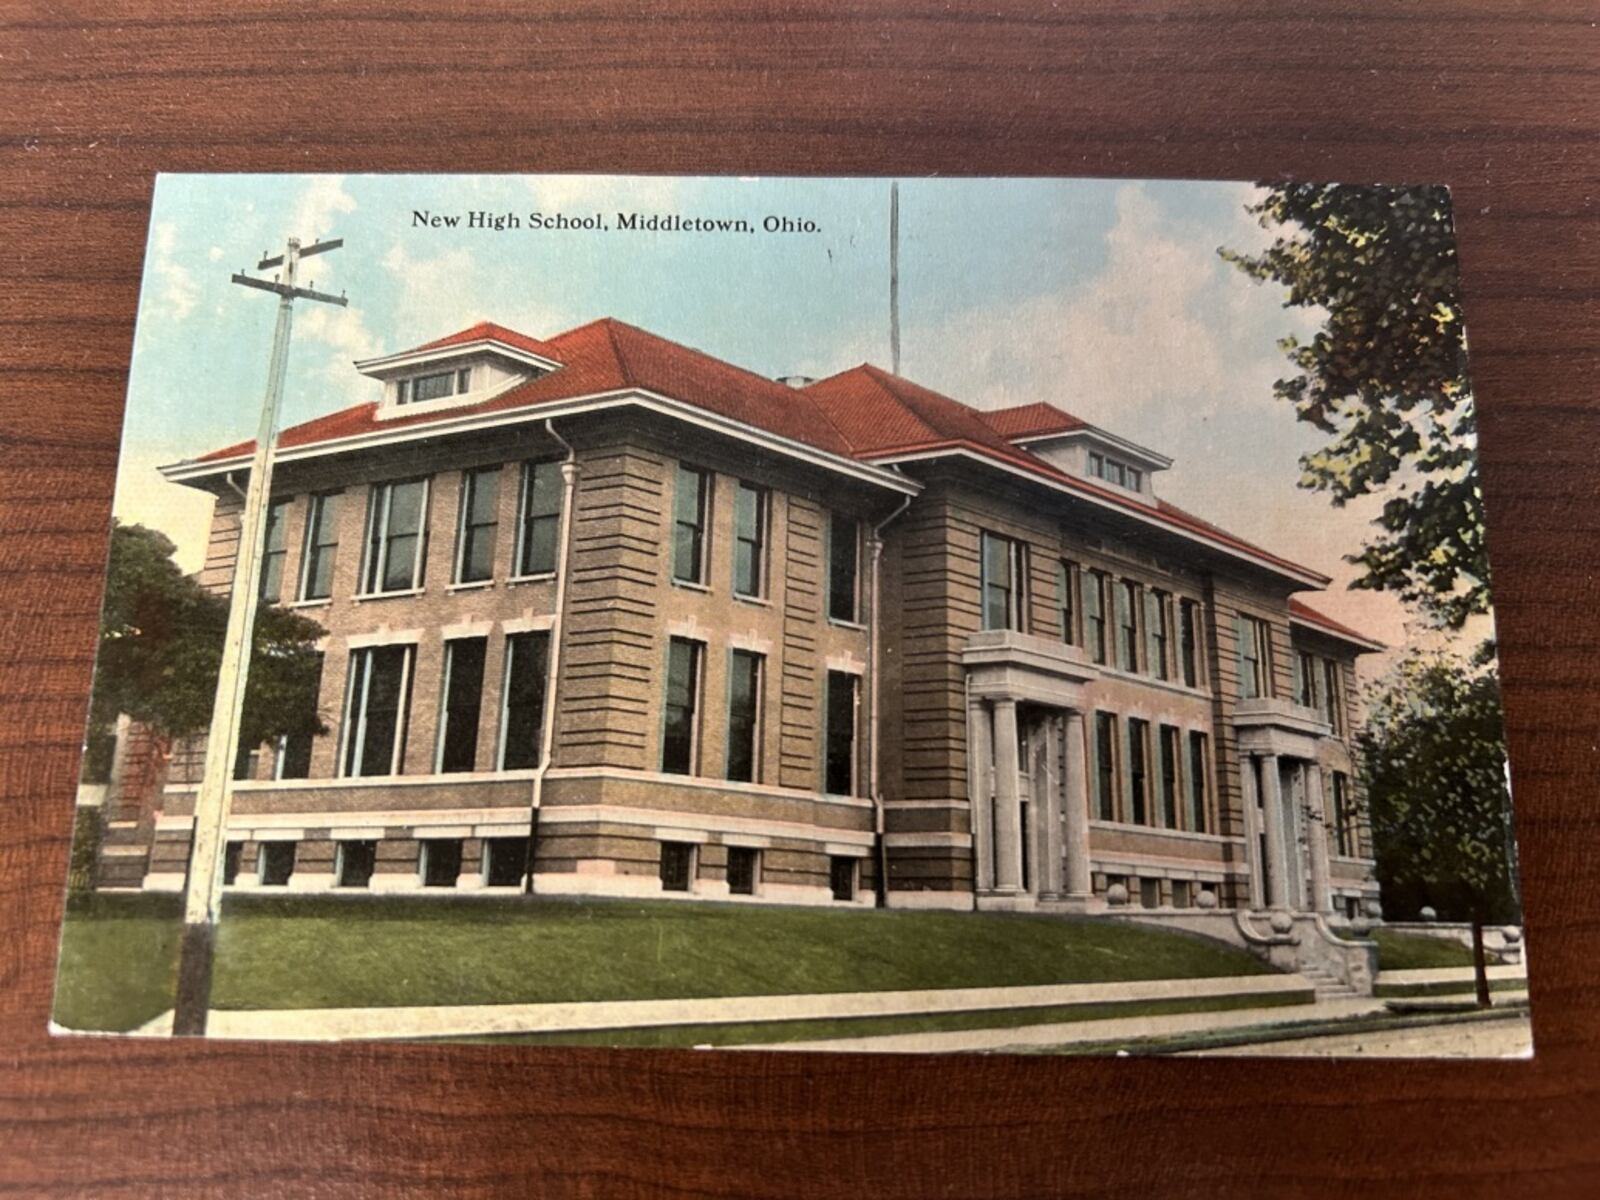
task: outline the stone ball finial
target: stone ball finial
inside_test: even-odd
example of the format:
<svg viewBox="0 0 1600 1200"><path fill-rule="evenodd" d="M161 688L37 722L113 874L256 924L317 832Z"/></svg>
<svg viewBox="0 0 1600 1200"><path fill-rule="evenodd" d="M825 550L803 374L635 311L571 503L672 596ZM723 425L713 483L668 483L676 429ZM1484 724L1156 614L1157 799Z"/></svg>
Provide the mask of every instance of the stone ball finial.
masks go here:
<svg viewBox="0 0 1600 1200"><path fill-rule="evenodd" d="M1216 892L1210 889L1203 889L1196 895L1196 907L1205 910L1212 910L1218 907L1218 898Z"/></svg>
<svg viewBox="0 0 1600 1200"><path fill-rule="evenodd" d="M1377 899L1369 899L1365 904L1365 915L1372 920L1377 921L1382 919L1383 913L1381 902Z"/></svg>
<svg viewBox="0 0 1600 1200"><path fill-rule="evenodd" d="M1288 933L1292 930L1294 923L1292 915L1288 911L1279 910L1273 912L1269 919L1269 924L1274 933L1282 935Z"/></svg>
<svg viewBox="0 0 1600 1200"><path fill-rule="evenodd" d="M1425 922L1433 922L1437 920L1437 911L1431 906L1423 906L1419 913L1420 919Z"/></svg>
<svg viewBox="0 0 1600 1200"><path fill-rule="evenodd" d="M1507 945L1518 945L1522 939L1522 931L1517 926L1508 926L1504 928L1502 936Z"/></svg>
<svg viewBox="0 0 1600 1200"><path fill-rule="evenodd" d="M1114 906L1122 906L1128 904L1129 894L1127 887L1120 883L1116 883L1106 889L1106 899L1108 904Z"/></svg>

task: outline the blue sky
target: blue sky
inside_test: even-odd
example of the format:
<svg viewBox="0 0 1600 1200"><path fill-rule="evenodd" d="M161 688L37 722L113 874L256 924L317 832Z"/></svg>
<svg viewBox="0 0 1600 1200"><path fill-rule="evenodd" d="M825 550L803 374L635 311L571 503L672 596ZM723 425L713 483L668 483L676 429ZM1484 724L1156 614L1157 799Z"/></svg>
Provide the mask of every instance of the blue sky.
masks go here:
<svg viewBox="0 0 1600 1200"><path fill-rule="evenodd" d="M375 397L378 385L353 371L351 360L406 348L486 318L543 337L600 316L618 317L767 375L823 375L868 360L888 366L888 182L880 180L701 179L583 176L322 176L166 175L157 182L130 385L116 514L161 528L178 542L183 566L198 567L210 502L202 494L162 482L153 468L252 435L261 394L275 306L268 295L229 284L229 274L281 249L286 238L344 237L344 249L306 261L302 280L350 296L350 308L298 304L284 424ZM1251 282L1216 257L1219 244L1249 250L1268 237L1243 210L1254 192L1248 184L1095 180L909 180L901 181L902 374L981 408L1044 399L1177 459L1156 481L1160 495L1337 579L1322 608L1393 644L1405 639L1406 613L1392 597L1342 591L1352 572L1340 559L1360 546L1376 505L1332 509L1324 497L1296 488L1298 455L1319 442L1270 391L1286 367L1277 339L1314 328L1315 314L1285 310L1279 289ZM769 214L816 222L818 234L709 235L415 228L413 211L603 214L631 211L760 220Z"/></svg>

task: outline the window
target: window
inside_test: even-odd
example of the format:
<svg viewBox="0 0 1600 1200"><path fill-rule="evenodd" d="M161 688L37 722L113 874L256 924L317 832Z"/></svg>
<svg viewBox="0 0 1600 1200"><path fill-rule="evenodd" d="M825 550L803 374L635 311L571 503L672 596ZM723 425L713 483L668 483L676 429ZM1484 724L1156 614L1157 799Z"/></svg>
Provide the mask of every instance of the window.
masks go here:
<svg viewBox="0 0 1600 1200"><path fill-rule="evenodd" d="M336 846L336 885L342 888L364 888L369 886L375 867L377 844L375 840L349 840L338 842Z"/></svg>
<svg viewBox="0 0 1600 1200"><path fill-rule="evenodd" d="M563 497L563 485L560 462L555 461L524 462L521 475L516 562L513 567L517 576L548 574L555 571Z"/></svg>
<svg viewBox="0 0 1600 1200"><path fill-rule="evenodd" d="M829 862L830 887L833 899L837 901L851 901L855 898L857 887L857 864L855 859L842 856L831 856Z"/></svg>
<svg viewBox="0 0 1600 1200"><path fill-rule="evenodd" d="M1060 628L1062 642L1069 644L1077 644L1078 640L1074 602L1074 591L1077 585L1078 571L1076 564L1063 560L1058 565L1057 597L1058 603L1058 623Z"/></svg>
<svg viewBox="0 0 1600 1200"><path fill-rule="evenodd" d="M682 638L673 638L669 641L661 770L665 773L687 775L695 774L698 745L697 716L703 648L702 643Z"/></svg>
<svg viewBox="0 0 1600 1200"><path fill-rule="evenodd" d="M522 884L526 869L529 840L525 837L499 837L486 839L483 844L485 860L484 869L484 883L490 887L516 887Z"/></svg>
<svg viewBox="0 0 1600 1200"><path fill-rule="evenodd" d="M493 577L497 519L499 466L463 472L455 569L455 583L466 583L488 580Z"/></svg>
<svg viewBox="0 0 1600 1200"><path fill-rule="evenodd" d="M663 891L689 892L694 872L694 847L693 843L661 842L660 877Z"/></svg>
<svg viewBox="0 0 1600 1200"><path fill-rule="evenodd" d="M427 479L372 485L367 521L367 560L363 576L365 593L376 594L413 590L421 587L424 581L425 547L425 521L427 505Z"/></svg>
<svg viewBox="0 0 1600 1200"><path fill-rule="evenodd" d="M462 862L462 840L457 838L423 839L420 849L420 874L423 887L455 888L460 875Z"/></svg>
<svg viewBox="0 0 1600 1200"><path fill-rule="evenodd" d="M1170 642L1169 619L1169 596L1164 592L1153 590L1145 594L1146 661L1149 672L1159 679L1166 680L1170 678L1170 670L1168 662L1168 650Z"/></svg>
<svg viewBox="0 0 1600 1200"><path fill-rule="evenodd" d="M1270 697L1270 634L1266 621L1241 615L1236 618L1241 699Z"/></svg>
<svg viewBox="0 0 1600 1200"><path fill-rule="evenodd" d="M829 794L854 795L855 777L855 743L856 707L858 676L847 673L829 670L826 683L825 774L824 790Z"/></svg>
<svg viewBox="0 0 1600 1200"><path fill-rule="evenodd" d="M1137 491L1141 489L1142 483L1142 472L1138 469L1130 466L1126 468L1126 486L1133 490Z"/></svg>
<svg viewBox="0 0 1600 1200"><path fill-rule="evenodd" d="M1319 671L1316 656L1302 650L1294 652L1291 662L1291 693L1296 703L1305 708L1318 708L1317 689Z"/></svg>
<svg viewBox="0 0 1600 1200"><path fill-rule="evenodd" d="M410 644L356 649L351 654L345 709L344 776L381 776L402 774L415 647Z"/></svg>
<svg viewBox="0 0 1600 1200"><path fill-rule="evenodd" d="M985 531L980 538L981 571L981 589L984 629L1007 629L1025 632L1026 582L1027 561L1026 548L1021 542Z"/></svg>
<svg viewBox="0 0 1600 1200"><path fill-rule="evenodd" d="M1355 824L1351 810L1348 778L1344 773L1335 771L1332 775L1332 793L1336 848L1337 853L1342 856L1353 856L1357 853Z"/></svg>
<svg viewBox="0 0 1600 1200"><path fill-rule="evenodd" d="M287 513L291 500L285 499L271 503L267 509L264 548L259 580L259 598L270 603L278 602L281 593L283 570L287 552Z"/></svg>
<svg viewBox="0 0 1600 1200"><path fill-rule="evenodd" d="M287 886L294 872L297 844L293 841L268 841L260 844L258 852L258 879L261 886Z"/></svg>
<svg viewBox="0 0 1600 1200"><path fill-rule="evenodd" d="M1138 671L1138 641L1137 616L1140 606L1141 590L1138 584L1124 580L1115 590L1115 611L1117 626L1117 666L1124 671L1133 672Z"/></svg>
<svg viewBox="0 0 1600 1200"><path fill-rule="evenodd" d="M763 656L750 651L733 650L730 657L728 738L726 778L735 781L753 782L758 778L762 696Z"/></svg>
<svg viewBox="0 0 1600 1200"><path fill-rule="evenodd" d="M1179 829L1179 765L1181 754L1180 731L1173 726L1163 725L1159 729L1161 824L1168 829Z"/></svg>
<svg viewBox="0 0 1600 1200"><path fill-rule="evenodd" d="M275 777L279 779L309 778L315 734L309 729L302 729L281 737L276 748ZM317 715L324 661L324 654L316 652L314 671L308 674L305 690L300 702L304 704L307 716L313 717Z"/></svg>
<svg viewBox="0 0 1600 1200"><path fill-rule="evenodd" d="M766 567L765 560L769 502L769 493L763 489L740 482L735 499L735 536L734 591L741 596L756 597L764 595Z"/></svg>
<svg viewBox="0 0 1600 1200"><path fill-rule="evenodd" d="M709 473L678 464L674 495L673 576L676 581L702 585L707 583L707 529L710 509L711 477Z"/></svg>
<svg viewBox="0 0 1600 1200"><path fill-rule="evenodd" d="M1098 452L1090 452L1088 456L1089 474L1117 486L1137 491L1142 488L1142 471L1113 458L1109 458Z"/></svg>
<svg viewBox="0 0 1600 1200"><path fill-rule="evenodd" d="M1207 737L1203 732L1191 731L1189 735L1189 769L1188 773L1189 829L1193 832L1208 833L1207 779L1209 775Z"/></svg>
<svg viewBox="0 0 1600 1200"><path fill-rule="evenodd" d="M302 558L299 594L301 600L327 599L331 596L334 559L337 543L336 519L339 493L323 493L311 496L309 506Z"/></svg>
<svg viewBox="0 0 1600 1200"><path fill-rule="evenodd" d="M759 867L759 851L749 847L729 846L727 850L727 867L726 874L729 893L735 895L751 895L755 893Z"/></svg>
<svg viewBox="0 0 1600 1200"><path fill-rule="evenodd" d="M509 635L506 639L506 655L500 738L500 768L506 770L537 767L541 761L543 728L545 713L550 634L545 630Z"/></svg>
<svg viewBox="0 0 1600 1200"><path fill-rule="evenodd" d="M223 874L223 886L230 886L235 884L240 870L243 844L239 841L229 841L225 844Z"/></svg>
<svg viewBox="0 0 1600 1200"><path fill-rule="evenodd" d="M859 525L856 520L834 512L830 517L828 551L828 612L831 620L853 622L858 619Z"/></svg>
<svg viewBox="0 0 1600 1200"><path fill-rule="evenodd" d="M447 641L444 647L444 677L436 770L441 773L469 772L475 770L487 644L487 638L469 638Z"/></svg>
<svg viewBox="0 0 1600 1200"><path fill-rule="evenodd" d="M1141 908L1157 908L1161 906L1161 882L1159 878L1145 877L1139 880L1139 891Z"/></svg>
<svg viewBox="0 0 1600 1200"><path fill-rule="evenodd" d="M1127 722L1128 732L1128 761L1127 778L1129 819L1136 824L1147 824L1149 815L1147 800L1148 796L1147 779L1149 742L1147 721L1131 717Z"/></svg>
<svg viewBox="0 0 1600 1200"><path fill-rule="evenodd" d="M255 778L259 761L259 751L257 747L244 744L242 739L236 751L232 774L232 778L236 781L249 780Z"/></svg>
<svg viewBox="0 0 1600 1200"><path fill-rule="evenodd" d="M1092 570L1088 573L1088 582L1083 596L1088 647L1095 663L1104 664L1108 662L1108 644L1106 622L1106 591L1109 580L1103 572Z"/></svg>
<svg viewBox="0 0 1600 1200"><path fill-rule="evenodd" d="M447 397L469 391L470 370L464 369L459 371L450 370L417 376L399 381L397 388L397 404L418 403Z"/></svg>
<svg viewBox="0 0 1600 1200"><path fill-rule="evenodd" d="M1179 605L1179 653L1182 682L1189 687L1197 687L1199 678L1198 659L1199 629L1198 621L1199 615L1197 603L1188 599L1182 599Z"/></svg>
<svg viewBox="0 0 1600 1200"><path fill-rule="evenodd" d="M1096 745L1095 749L1096 791L1096 813L1099 820L1112 821L1116 818L1115 776L1116 717L1110 713L1096 712Z"/></svg>
<svg viewBox="0 0 1600 1200"><path fill-rule="evenodd" d="M1324 682L1322 697L1323 711L1334 735L1339 736L1343 735L1342 705L1338 662L1326 658L1323 662Z"/></svg>

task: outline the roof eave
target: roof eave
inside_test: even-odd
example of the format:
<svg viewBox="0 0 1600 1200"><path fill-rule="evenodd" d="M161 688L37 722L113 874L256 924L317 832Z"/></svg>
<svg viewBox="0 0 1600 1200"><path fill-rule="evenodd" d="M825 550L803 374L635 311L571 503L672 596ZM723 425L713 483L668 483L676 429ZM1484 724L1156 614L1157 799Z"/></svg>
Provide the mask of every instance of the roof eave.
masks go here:
<svg viewBox="0 0 1600 1200"><path fill-rule="evenodd" d="M978 453L964 446L950 446L889 455L875 458L877 462L898 463L956 456L968 458L985 465L1001 469L1017 477L1141 522L1209 547L1234 559L1245 562L1306 588L1323 589L1331 582L1331 577L1302 566L1267 556L1255 554L1193 529L1161 518L1156 510L1131 501L1121 502L1087 489L1073 486L1067 480L1057 480L995 457Z"/></svg>
<svg viewBox="0 0 1600 1200"><path fill-rule="evenodd" d="M558 369L562 364L557 361L491 337L449 345L409 350L362 360L355 360L353 365L359 373L380 378L386 374L430 361L450 359L477 353L488 352L548 371Z"/></svg>
<svg viewBox="0 0 1600 1200"><path fill-rule="evenodd" d="M1296 614L1291 614L1290 621L1291 626L1298 626L1328 638L1358 647L1365 653L1379 653L1391 649L1387 644L1349 631L1340 630L1313 619Z"/></svg>
<svg viewBox="0 0 1600 1200"><path fill-rule="evenodd" d="M567 417L633 404L743 440L772 451L902 495L913 496L922 490L920 485L897 470L811 447L794 439L765 431L647 389L628 388L520 407L370 431L301 446L279 447L274 456L277 463L291 462L439 436ZM163 477L174 483L189 484L249 467L251 453L241 453L225 459L187 460L157 467Z"/></svg>

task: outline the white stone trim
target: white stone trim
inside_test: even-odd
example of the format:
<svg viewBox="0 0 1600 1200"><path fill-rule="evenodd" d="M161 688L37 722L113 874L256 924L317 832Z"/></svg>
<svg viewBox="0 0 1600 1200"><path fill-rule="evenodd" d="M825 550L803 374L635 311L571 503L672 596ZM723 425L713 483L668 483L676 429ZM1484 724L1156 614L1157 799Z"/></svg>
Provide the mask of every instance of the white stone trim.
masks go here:
<svg viewBox="0 0 1600 1200"><path fill-rule="evenodd" d="M1092 818L1089 823L1090 829L1116 833L1129 833L1139 835L1151 835L1202 844L1223 844L1247 846L1247 839L1233 836L1201 833L1167 828L1119 822L1109 822Z"/></svg>
<svg viewBox="0 0 1600 1200"><path fill-rule="evenodd" d="M418 644L422 641L424 631L420 629L410 629L394 630L383 624L377 630L347 635L344 639L345 648L350 650L391 645ZM399 595L399 592L386 595Z"/></svg>
<svg viewBox="0 0 1600 1200"><path fill-rule="evenodd" d="M971 845L971 835L966 833L944 832L889 832L884 835L884 842L891 847L967 847Z"/></svg>
<svg viewBox="0 0 1600 1200"><path fill-rule="evenodd" d="M361 829L380 824L385 827L416 827L493 825L498 828L515 829L522 834L528 833L529 822L526 808L478 808L474 809L408 810L374 810L334 812L300 812L251 814L231 813L229 819L229 833L248 837L249 831L280 828L299 829L327 827L352 828L351 822L361 822ZM156 820L157 832L190 830L194 821L191 815L163 815Z"/></svg>
<svg viewBox="0 0 1600 1200"><path fill-rule="evenodd" d="M864 676L866 672L866 663L848 651L842 654L830 655L825 660L825 669L829 671L858 676Z"/></svg>
<svg viewBox="0 0 1600 1200"><path fill-rule="evenodd" d="M744 633L730 632L727 637L727 643L730 649L747 651L767 657L771 656L774 643L770 638L762 637L753 629Z"/></svg>
<svg viewBox="0 0 1600 1200"><path fill-rule="evenodd" d="M773 841L770 837L761 835L728 833L722 836L722 844L726 846L754 849L765 849L771 847Z"/></svg>
<svg viewBox="0 0 1600 1200"><path fill-rule="evenodd" d="M427 839L441 839L468 838L472 836L472 825L442 825L435 827L429 827L426 832Z"/></svg>
<svg viewBox="0 0 1600 1200"><path fill-rule="evenodd" d="M479 637L488 637L494 626L493 621L469 621L443 626L439 629L440 641L447 641Z"/></svg>
<svg viewBox="0 0 1600 1200"><path fill-rule="evenodd" d="M524 820L520 824L492 823L479 824L474 826L472 836L480 838L525 837L530 834L530 821Z"/></svg>
<svg viewBox="0 0 1600 1200"><path fill-rule="evenodd" d="M304 827L297 826L285 828L250 828L246 834L247 838L259 842L280 841L297 841L304 840L306 835ZM230 821L228 833L232 833L236 831Z"/></svg>
<svg viewBox="0 0 1600 1200"><path fill-rule="evenodd" d="M691 843L699 845L708 844L710 840L710 834L701 830L670 826L665 826L653 829L653 835L657 840L670 842Z"/></svg>
<svg viewBox="0 0 1600 1200"><path fill-rule="evenodd" d="M855 808L871 809L873 805L869 798L831 794L803 789L725 780L710 777L682 775L615 767L557 767L547 773L546 780L579 779L592 779L645 782L669 785L675 788L712 790L783 799L798 799L816 803Z"/></svg>
<svg viewBox="0 0 1600 1200"><path fill-rule="evenodd" d="M921 891L898 891L890 889L887 894L887 907L891 909L923 910L972 911L975 906L972 892L940 891L927 890Z"/></svg>
<svg viewBox="0 0 1600 1200"><path fill-rule="evenodd" d="M145 875L143 882L143 890L147 891L168 892L182 892L186 875L182 872L152 872Z"/></svg>
<svg viewBox="0 0 1600 1200"><path fill-rule="evenodd" d="M646 827L654 832L650 835L679 841L694 840L689 833L752 834L778 838L818 842L825 839L871 847L874 837L872 831L855 831L825 828L809 824L656 809L645 809L603 804L586 805L546 805L540 809L540 824L606 823Z"/></svg>
<svg viewBox="0 0 1600 1200"><path fill-rule="evenodd" d="M829 856L857 858L863 860L870 858L872 849L868 846L848 843L828 842L823 845L823 853Z"/></svg>
<svg viewBox="0 0 1600 1200"><path fill-rule="evenodd" d="M501 631L508 636L527 632L547 632L553 628L555 620L554 614L548 613L536 614L529 612L520 617L500 621Z"/></svg>
<svg viewBox="0 0 1600 1200"><path fill-rule="evenodd" d="M137 846L102 846L99 853L104 857L144 857L148 852L148 847L136 845Z"/></svg>
<svg viewBox="0 0 1600 1200"><path fill-rule="evenodd" d="M335 841L348 841L381 840L384 836L384 829L380 826L354 826L350 827L334 827L330 829L329 839Z"/></svg>
<svg viewBox="0 0 1600 1200"><path fill-rule="evenodd" d="M531 782L537 773L536 767L511 770L412 775L366 776L276 780L244 780L235 782L231 789L234 793L257 792L306 791L326 789L385 788L437 785L457 786L503 782ZM199 782L166 784L163 789L164 794L184 795L198 791Z"/></svg>
<svg viewBox="0 0 1600 1200"><path fill-rule="evenodd" d="M1091 871L1109 874L1131 874L1143 877L1192 878L1217 881L1229 877L1243 877L1249 875L1249 866L1245 863L1222 864L1171 856L1163 856L1118 852L1098 854L1091 851Z"/></svg>
<svg viewBox="0 0 1600 1200"><path fill-rule="evenodd" d="M649 899L736 904L766 904L777 903L841 908L871 908L874 902L870 891L851 901L834 900L830 887L784 884L761 884L754 895L734 895L727 893L725 882L696 878L688 892L664 890L656 874L600 875L576 873L535 872L532 891L537 895L601 896L634 899Z"/></svg>

